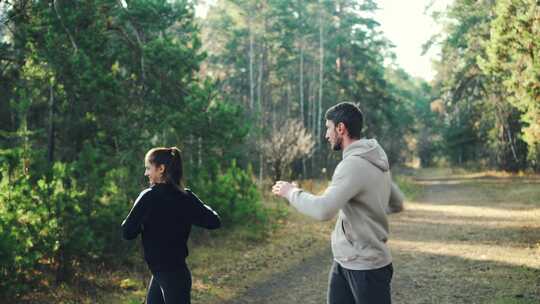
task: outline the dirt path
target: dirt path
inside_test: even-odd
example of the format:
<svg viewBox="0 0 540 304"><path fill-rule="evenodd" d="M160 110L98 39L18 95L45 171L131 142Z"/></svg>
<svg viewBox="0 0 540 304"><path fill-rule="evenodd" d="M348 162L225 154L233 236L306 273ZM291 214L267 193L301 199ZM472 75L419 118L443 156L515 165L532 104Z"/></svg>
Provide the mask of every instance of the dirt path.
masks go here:
<svg viewBox="0 0 540 304"><path fill-rule="evenodd" d="M321 249L314 255L293 266L285 272L274 275L268 280L258 283L251 287L243 294L237 298L230 300L227 304L270 303L325 303L326 295L326 288L328 273L332 260L329 246Z"/></svg>
<svg viewBox="0 0 540 304"><path fill-rule="evenodd" d="M415 201L409 201L405 212L391 216L391 239L390 244L394 257L395 276L393 282L393 301L397 304L443 303L448 304L473 303L540 303L540 180L533 178L513 178L484 175L451 175L447 172L424 171L417 178L416 183L424 187L423 195ZM265 281L256 283L244 292L226 303L276 303L325 303L328 271L331 263L331 254L328 246L313 249L315 254L285 271L274 275Z"/></svg>

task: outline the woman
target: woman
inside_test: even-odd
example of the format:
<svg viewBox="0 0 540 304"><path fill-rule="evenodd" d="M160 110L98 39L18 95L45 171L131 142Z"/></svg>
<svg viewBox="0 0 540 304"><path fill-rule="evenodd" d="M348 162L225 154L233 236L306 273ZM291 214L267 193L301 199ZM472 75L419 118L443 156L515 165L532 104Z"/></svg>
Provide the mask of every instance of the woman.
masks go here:
<svg viewBox="0 0 540 304"><path fill-rule="evenodd" d="M192 225L213 229L219 228L221 224L218 214L205 204L192 191L182 188L183 169L180 151L176 146L171 148L153 148L145 155L145 176L149 178L150 187L141 192L135 202L130 212L122 224L123 237L128 240L134 239L141 233L145 259L152 274L147 295L147 304L165 303L170 304L190 303L191 275L185 260L188 255L187 243Z"/></svg>

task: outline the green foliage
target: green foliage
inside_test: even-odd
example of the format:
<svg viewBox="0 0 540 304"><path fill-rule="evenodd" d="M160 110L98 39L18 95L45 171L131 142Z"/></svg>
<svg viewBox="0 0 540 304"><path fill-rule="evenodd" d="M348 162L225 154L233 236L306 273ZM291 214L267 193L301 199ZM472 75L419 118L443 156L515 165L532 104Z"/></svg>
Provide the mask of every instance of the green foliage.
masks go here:
<svg viewBox="0 0 540 304"><path fill-rule="evenodd" d="M440 117L440 113L432 111L430 103L434 97L430 86L423 79L416 79L410 76L404 71L400 69L387 69L385 77L389 83L388 92L395 98L396 102L389 105L388 118L391 123L386 124L381 127L384 131L381 137L381 141L389 158L392 163L401 163L411 158L411 150L415 151L421 162L421 166L428 166L432 165L435 158L439 155L441 142L440 133L441 128Z"/></svg>
<svg viewBox="0 0 540 304"><path fill-rule="evenodd" d="M70 166L60 163L55 163L50 176L25 174L21 174L20 166L13 174L3 174L0 186L0 223L3 234L1 246L2 250L2 271L8 279L2 282L6 290L17 291L22 285L13 284L21 280L39 280L40 272L35 272L35 268L40 269L51 263L56 263L59 253L64 259L76 254L91 254L95 246L93 233L88 224L88 215L84 213L84 203L85 193L81 190L73 176ZM9 172L4 165L2 172Z"/></svg>
<svg viewBox="0 0 540 304"><path fill-rule="evenodd" d="M481 68L487 74L502 82L507 94L507 101L521 112L520 118L524 125L521 130L523 137L529 148L529 159L537 165L540 159L540 59L540 45L538 37L540 33L540 22L538 18L540 11L540 2L532 0L507 0L498 2L495 10L497 17L491 22L491 37L486 43L486 59L480 58Z"/></svg>
<svg viewBox="0 0 540 304"><path fill-rule="evenodd" d="M398 175L394 177L394 179L398 186L405 196L405 199L409 201L413 201L417 199L422 195L424 190L422 185L420 185L412 180L411 177L403 175ZM406 209L406 205L405 203L405 207Z"/></svg>
<svg viewBox="0 0 540 304"><path fill-rule="evenodd" d="M47 216L39 213L44 211L41 207L35 212L30 212L28 205L35 207L30 196L32 192L28 177L15 179L10 178L7 174L3 174L0 186L0 230L2 231L0 241L0 256L2 277L6 278L0 283L3 291L10 287L10 292L17 292L24 291L24 285L15 284L24 277L30 277L30 271L35 265L38 259L43 256L43 248L35 248L34 242L40 239L35 239L37 233L43 229L43 218ZM7 168L3 165L2 172L7 172Z"/></svg>
<svg viewBox="0 0 540 304"><path fill-rule="evenodd" d="M439 20L444 22L445 26L442 41L442 57L437 66L438 71L435 88L444 104L446 118L444 122L443 131L445 145L443 150L452 163L459 164L466 162L482 163L491 167L515 171L537 166L538 162L536 154L537 148L538 94L538 63L536 59L539 47L537 42L538 20L532 16L538 15L538 4L534 1L474 1L458 0L451 5Z"/></svg>
<svg viewBox="0 0 540 304"><path fill-rule="evenodd" d="M233 160L230 166L224 172L217 170L216 176L211 177L205 172L201 172L193 182L193 189L203 200L211 205L220 215L225 226L241 225L245 225L252 228L253 230L262 229L269 223L269 212L262 204L260 194L254 179L251 167L245 170L237 166L236 161Z"/></svg>
<svg viewBox="0 0 540 304"><path fill-rule="evenodd" d="M113 168L108 171L102 179L102 186L94 196L89 197L93 204L93 208L90 212L91 221L90 225L94 234L94 238L93 251L96 253L91 256L92 259L98 259L101 261L111 261L116 259L121 263L123 259L118 259L118 256L128 256L133 250L133 246L139 244L127 244L121 239L121 235L118 231L119 221L126 216L126 210L131 207L131 203L135 194L139 189L133 182L133 180L127 168ZM97 184L94 180L92 184Z"/></svg>
<svg viewBox="0 0 540 304"><path fill-rule="evenodd" d="M266 229L268 216L260 205L260 199L249 174L235 165L228 171L230 159L239 158L238 152L245 138L249 124L244 118L243 109L218 95L216 81L199 76L199 65L206 55L202 52L198 26L194 22L193 3L185 1L130 1L102 0L90 1L9 1L3 8L0 29L0 118L0 165L2 169L0 188L0 263L3 280L1 284L2 293L20 293L25 286L37 287L54 276L58 282L70 279L77 263L121 263L124 258L132 254L135 244L121 241L120 225L138 192L145 186L143 160L144 153L153 146L182 146L188 179L209 168L225 173L216 175L220 183L205 182L204 191L238 202L238 206L225 212L225 218L246 225L258 225L256 229ZM11 31L3 31L7 24Z"/></svg>

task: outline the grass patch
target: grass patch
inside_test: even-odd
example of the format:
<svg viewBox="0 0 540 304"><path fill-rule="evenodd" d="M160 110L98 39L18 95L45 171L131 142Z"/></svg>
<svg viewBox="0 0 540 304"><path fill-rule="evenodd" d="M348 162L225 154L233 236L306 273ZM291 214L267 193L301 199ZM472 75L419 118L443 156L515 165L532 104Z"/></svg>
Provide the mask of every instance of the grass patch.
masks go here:
<svg viewBox="0 0 540 304"><path fill-rule="evenodd" d="M394 176L394 180L404 194L405 196L405 200L409 201L413 201L415 200L423 194L424 188L423 186L419 184L414 182L413 178L410 176L400 175L396 175L398 176Z"/></svg>
<svg viewBox="0 0 540 304"><path fill-rule="evenodd" d="M517 207L518 205L535 206L540 207L540 180L536 183L529 182L525 181L525 182L517 178L507 180L509 182L502 182L495 185L488 183L476 183L476 185L482 187L490 192L490 196L496 203L514 202ZM519 187L515 185L519 183Z"/></svg>
<svg viewBox="0 0 540 304"><path fill-rule="evenodd" d="M485 302L485 304L538 304L538 300L534 299L530 299L524 298L524 295L517 295L513 297L511 297L507 296L496 299L492 300L494 301Z"/></svg>

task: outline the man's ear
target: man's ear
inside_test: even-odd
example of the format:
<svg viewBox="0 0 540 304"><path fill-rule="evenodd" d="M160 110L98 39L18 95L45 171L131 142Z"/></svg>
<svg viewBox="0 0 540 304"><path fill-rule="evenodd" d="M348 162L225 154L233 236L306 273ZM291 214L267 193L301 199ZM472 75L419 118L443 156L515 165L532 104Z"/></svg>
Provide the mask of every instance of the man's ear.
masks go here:
<svg viewBox="0 0 540 304"><path fill-rule="evenodd" d="M336 129L338 133L338 134L343 135L347 133L347 130L343 122L339 122L337 126L336 125Z"/></svg>

